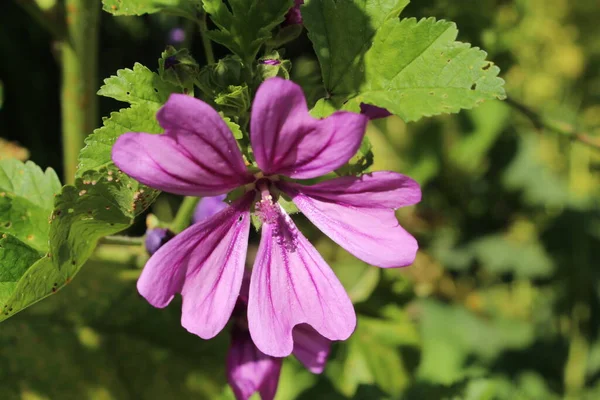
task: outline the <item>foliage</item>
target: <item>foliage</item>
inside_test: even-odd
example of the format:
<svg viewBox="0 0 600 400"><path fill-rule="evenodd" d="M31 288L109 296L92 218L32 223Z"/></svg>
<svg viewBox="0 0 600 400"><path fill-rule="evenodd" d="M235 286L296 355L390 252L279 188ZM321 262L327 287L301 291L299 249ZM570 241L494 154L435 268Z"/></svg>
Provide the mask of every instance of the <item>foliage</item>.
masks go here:
<svg viewBox="0 0 600 400"><path fill-rule="evenodd" d="M523 102L545 120L594 136L600 124L598 98L600 39L596 21L600 13L594 1L481 1L468 5L446 0L307 0L302 8L304 28L283 25L292 0L102 0L105 17L101 39L107 44L99 63L105 81L98 91L106 117L88 137L79 157L76 183L62 187L54 171L12 159L17 153L4 150L0 162L0 306L2 311L0 388L5 399L38 398L187 398L234 399L225 379L226 331L210 342L189 334L180 326L180 299L163 311L151 307L135 293L135 280L146 257L141 247L105 244L102 238L121 232L136 237L145 229L137 223L149 208L167 226L177 210L178 200L141 185L118 170L110 159L112 145L121 134L131 131L162 133L154 115L173 92L199 97L220 111L250 164L254 159L247 143L250 105L258 84L272 75L290 78L303 86L315 117L341 110L359 111L361 102L385 108L395 116L371 122L360 151L335 173L348 176L381 169L397 170L420 181L424 199L418 206L397 212L401 224L419 239L420 251L413 267L380 270L356 260L296 215L294 219L334 270L349 293L359 316L358 329L348 341L334 344L325 373L313 376L294 359L285 360L277 399L592 399L600 394L600 275L595 269L600 259L599 152L543 129L501 99ZM36 163L58 165L59 139L54 97L46 97L59 82L47 36L10 1L0 16L0 27L31 26L32 34L0 39L0 53L9 61L0 66L0 134L27 147ZM215 43L216 63L199 66L201 49L197 29ZM181 26L188 34L184 48L166 46L166 30ZM49 1L42 15L53 17L62 9ZM299 211L283 196L280 203L292 214ZM25 54L40 54L39 64L32 64ZM64 288L61 292L16 315L14 314ZM252 236L249 254L256 251L257 239Z"/></svg>

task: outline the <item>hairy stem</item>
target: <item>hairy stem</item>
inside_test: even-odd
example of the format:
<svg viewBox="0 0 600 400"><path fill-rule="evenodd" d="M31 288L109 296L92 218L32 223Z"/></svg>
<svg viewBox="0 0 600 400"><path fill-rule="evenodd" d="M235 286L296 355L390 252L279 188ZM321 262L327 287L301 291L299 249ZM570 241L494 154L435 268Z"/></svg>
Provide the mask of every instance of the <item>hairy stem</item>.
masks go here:
<svg viewBox="0 0 600 400"><path fill-rule="evenodd" d="M65 18L67 26L67 33L62 43L62 136L65 182L70 183L74 182L78 156L79 152L84 145L84 139L95 127L97 120L97 99L96 94L97 86L98 30L100 11L100 2L85 0L65 0Z"/></svg>
<svg viewBox="0 0 600 400"><path fill-rule="evenodd" d="M206 34L207 28L206 17L206 13L203 13L202 17L198 21L199 28L202 41L204 49L205 56L207 64L211 64L215 63L215 60L213 52L212 45L210 40Z"/></svg>
<svg viewBox="0 0 600 400"><path fill-rule="evenodd" d="M184 198L184 199L174 219L171 224L171 230L175 233L179 233L189 226L192 216L197 205L200 199L197 197L188 196Z"/></svg>

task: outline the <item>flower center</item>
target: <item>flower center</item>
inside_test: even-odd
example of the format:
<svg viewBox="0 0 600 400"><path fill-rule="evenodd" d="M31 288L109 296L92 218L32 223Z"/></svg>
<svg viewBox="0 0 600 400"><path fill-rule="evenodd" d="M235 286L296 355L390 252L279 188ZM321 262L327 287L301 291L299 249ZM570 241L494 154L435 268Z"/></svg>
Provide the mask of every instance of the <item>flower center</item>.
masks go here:
<svg viewBox="0 0 600 400"><path fill-rule="evenodd" d="M280 215L279 206L274 200L270 192L269 187L270 182L265 179L261 179L256 182L256 189L260 192L261 198L255 205L255 214L258 216L262 223L271 224L276 223Z"/></svg>

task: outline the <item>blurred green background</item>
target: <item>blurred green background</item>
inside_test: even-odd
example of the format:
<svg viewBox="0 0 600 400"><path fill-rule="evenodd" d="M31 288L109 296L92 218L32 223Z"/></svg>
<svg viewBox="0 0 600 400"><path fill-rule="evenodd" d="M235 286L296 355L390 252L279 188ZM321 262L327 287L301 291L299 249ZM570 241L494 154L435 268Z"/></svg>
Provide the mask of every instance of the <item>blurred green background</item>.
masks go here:
<svg viewBox="0 0 600 400"><path fill-rule="evenodd" d="M418 237L421 248L413 267L381 271L354 259L299 218L301 227L329 261L351 295L360 318L357 331L349 341L336 344L324 375L313 376L292 359L285 361L277 399L533 399L600 399L600 151L552 130L542 129L510 103L497 101L483 104L478 109L406 124L396 117L374 121L367 130L375 151L375 169L393 169L415 178L423 185L423 202L398 213L402 225ZM66 289L0 324L0 399L233 399L225 383L225 357L229 340L226 330L209 343L187 333L180 325L180 301L163 310L152 309L135 291L136 260L122 259L109 264L92 260ZM600 6L597 0L416 0L403 12L403 17L434 17L455 21L460 29L459 39L483 48L501 69L510 101L525 105L541 119L561 131L600 135ZM3 2L0 14L0 89L3 99L0 117L0 157L30 158L43 167L50 166L61 172L59 77L56 49L49 36L12 0ZM173 17L117 18L102 14L98 82L137 61L153 68L169 39L169 30L184 23ZM305 35L287 47L285 56L293 61L292 78L303 84L308 94L315 93L319 77L310 43ZM197 60L203 65L201 42L193 33L186 40ZM100 116L120 108L119 103L101 97ZM155 213L168 213L166 201L157 202ZM143 234L143 220L131 232ZM98 250L110 254L110 246Z"/></svg>

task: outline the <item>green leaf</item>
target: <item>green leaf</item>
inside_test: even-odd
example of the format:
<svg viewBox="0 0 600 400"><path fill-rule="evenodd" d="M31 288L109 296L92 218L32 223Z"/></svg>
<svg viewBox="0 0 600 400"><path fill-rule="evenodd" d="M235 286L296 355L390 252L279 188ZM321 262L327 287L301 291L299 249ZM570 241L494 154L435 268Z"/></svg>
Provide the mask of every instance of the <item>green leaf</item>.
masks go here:
<svg viewBox="0 0 600 400"><path fill-rule="evenodd" d="M44 255L12 236L4 234L0 241L0 303L4 304L9 299L22 275L38 260Z"/></svg>
<svg viewBox="0 0 600 400"><path fill-rule="evenodd" d="M289 9L293 6L292 0L230 0L227 4L220 0L203 0L204 10L209 14L211 19L219 29L206 32L212 40L225 46L242 59L245 63L250 64L255 58L261 46L272 37L272 29L281 23Z"/></svg>
<svg viewBox="0 0 600 400"><path fill-rule="evenodd" d="M471 108L487 100L504 98L503 80L497 77L499 69L490 62L485 61L486 53L465 43L455 42L458 31L454 23L435 20L431 18L418 21L414 18L401 20L395 18L407 2L385 2L383 6L362 0L349 1L311 0L303 8L304 21L321 64L323 78L328 94L327 102L331 106L320 108L325 112L341 108L357 112L361 102L385 108L407 121L413 121L425 116L456 112L462 109ZM349 28L357 35L357 40L347 41L341 40ZM329 114L315 113L322 117Z"/></svg>
<svg viewBox="0 0 600 400"><path fill-rule="evenodd" d="M147 208L159 193L140 184L113 166L96 171L88 171L79 178L74 185L65 186L61 194L57 197L54 211L51 218L52 228L50 234L50 247L53 263L69 277L75 274L91 254L95 247L96 243L101 237L116 233L130 226L136 216Z"/></svg>
<svg viewBox="0 0 600 400"><path fill-rule="evenodd" d="M115 16L132 16L162 12L184 17L194 20L197 20L201 10L201 0L102 0L103 10Z"/></svg>
<svg viewBox="0 0 600 400"><path fill-rule="evenodd" d="M325 372L336 389L348 397L354 396L360 384L375 385L396 399L409 382L409 373L406 368L397 347L403 345L415 346L418 341L418 333L406 314L399 310L393 310L387 309L389 319L378 319L360 316L356 331L348 341L342 344L341 355L328 363L328 368Z"/></svg>
<svg viewBox="0 0 600 400"><path fill-rule="evenodd" d="M3 347L1 358L3 365L10 365L10 376L5 369L0 378L0 389L3 399L138 399L215 399L225 385L225 372L224 363L229 336L225 333L209 341L202 340L181 328L181 302L176 298L168 309L160 310L150 306L135 290L135 281L122 279L122 273L129 272L121 265L92 262L82 272L81 277L67 286L59 296L53 296L37 306L4 322L0 331L0 342Z"/></svg>
<svg viewBox="0 0 600 400"><path fill-rule="evenodd" d="M104 80L104 84L97 93L99 95L112 98L121 101L129 103L133 105L140 104L150 107L159 107L166 102L171 93L179 92L178 87L173 84L164 81L160 76L141 64L135 63L133 70L129 69L122 69L117 71L117 75Z"/></svg>
<svg viewBox="0 0 600 400"><path fill-rule="evenodd" d="M239 125L232 121L230 118L222 116L223 120L224 120L231 131L235 139L239 140L243 138L243 134Z"/></svg>
<svg viewBox="0 0 600 400"><path fill-rule="evenodd" d="M160 106L134 105L132 107L111 113L110 118L104 119L104 126L95 130L93 134L87 137L85 141L86 145L80 152L78 170L78 176L89 170L95 170L112 165L111 152L112 147L118 137L127 132L136 132L161 133L162 129L157 122L155 115Z"/></svg>
<svg viewBox="0 0 600 400"><path fill-rule="evenodd" d="M301 7L304 24L307 30L322 68L323 81L329 93L339 94L350 93L353 87L364 80L364 72L360 70L364 55L370 47L374 36L383 23L391 19L396 19L404 8L408 5L409 0L309 0ZM348 40L348 32L352 32L352 40Z"/></svg>
<svg viewBox="0 0 600 400"><path fill-rule="evenodd" d="M53 210L54 195L60 191L60 182L55 172L50 168L43 172L40 167L29 161L25 163L12 159L0 160L0 232L9 234L39 251L44 252L48 250L48 233L49 229L48 218Z"/></svg>

